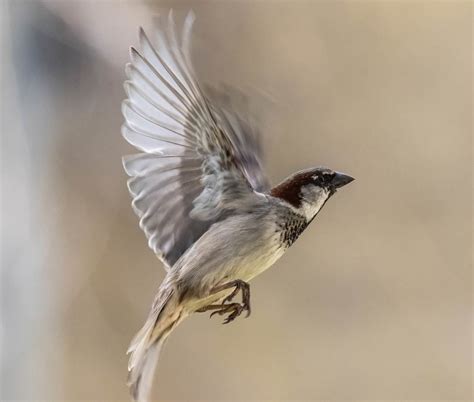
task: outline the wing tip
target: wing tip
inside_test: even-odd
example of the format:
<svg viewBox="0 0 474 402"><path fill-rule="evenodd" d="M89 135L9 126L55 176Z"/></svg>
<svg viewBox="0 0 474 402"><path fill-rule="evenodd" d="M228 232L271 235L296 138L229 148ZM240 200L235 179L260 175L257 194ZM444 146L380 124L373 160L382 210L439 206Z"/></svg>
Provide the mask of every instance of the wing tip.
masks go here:
<svg viewBox="0 0 474 402"><path fill-rule="evenodd" d="M134 155L126 155L121 157L122 166L126 174L131 177L134 176L133 172L130 170L129 165L131 161L136 155L136 154ZM128 187L128 183L127 181L127 185Z"/></svg>
<svg viewBox="0 0 474 402"><path fill-rule="evenodd" d="M196 19L196 14L192 8L190 8L185 18L185 21L190 21L188 22L193 23Z"/></svg>
<svg viewBox="0 0 474 402"><path fill-rule="evenodd" d="M131 145L138 149L138 148L133 142L130 138L130 130L131 130L127 122L126 122L122 124L121 129L121 134L124 139Z"/></svg>
<svg viewBox="0 0 474 402"><path fill-rule="evenodd" d="M133 67L132 63L131 62L127 62L125 65L125 74L127 78L131 78L131 71Z"/></svg>
<svg viewBox="0 0 474 402"><path fill-rule="evenodd" d="M135 46L131 46L130 49L130 56L132 60L136 57L137 57L141 56L139 51L137 50Z"/></svg>
<svg viewBox="0 0 474 402"><path fill-rule="evenodd" d="M152 47L151 42L148 37L143 27L141 25L139 28L139 43L142 48L143 48L146 46Z"/></svg>
<svg viewBox="0 0 474 402"><path fill-rule="evenodd" d="M130 100L130 87L133 86L133 82L130 80L128 79L124 81L123 86L125 92L127 96L127 97L122 103L126 100Z"/></svg>

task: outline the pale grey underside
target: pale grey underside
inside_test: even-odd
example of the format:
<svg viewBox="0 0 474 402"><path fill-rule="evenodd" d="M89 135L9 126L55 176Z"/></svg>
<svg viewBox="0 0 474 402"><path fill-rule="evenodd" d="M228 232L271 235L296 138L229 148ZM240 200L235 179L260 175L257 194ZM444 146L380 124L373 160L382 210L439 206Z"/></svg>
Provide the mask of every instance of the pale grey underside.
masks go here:
<svg viewBox="0 0 474 402"><path fill-rule="evenodd" d="M125 140L143 152L123 158L125 170L130 177L128 184L133 198L132 206L140 219L140 226L147 236L149 246L162 260L167 268L171 267L186 250L215 222L239 208L239 200L251 196L254 191L263 191L267 189L267 182L261 167L261 149L257 131L243 111L241 97L238 103L230 90L227 94L217 91L204 94L197 81L190 59L190 37L194 16L189 13L184 22L181 38L177 35L172 13L166 18L160 18L154 45L140 29L140 51L131 49L131 62L126 66L127 79L125 87L128 97L123 103L122 109L125 120L122 130Z"/></svg>

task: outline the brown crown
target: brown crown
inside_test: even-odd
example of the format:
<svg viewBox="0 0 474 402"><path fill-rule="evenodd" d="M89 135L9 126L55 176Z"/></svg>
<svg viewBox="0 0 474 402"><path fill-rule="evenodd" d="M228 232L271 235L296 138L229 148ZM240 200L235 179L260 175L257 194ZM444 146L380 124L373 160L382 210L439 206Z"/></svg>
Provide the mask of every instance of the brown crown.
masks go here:
<svg viewBox="0 0 474 402"><path fill-rule="evenodd" d="M296 208L299 208L301 205L301 188L312 181L312 176L314 175L314 171L306 171L300 172L288 178L281 183L271 189L270 194L271 196L279 198L289 203Z"/></svg>

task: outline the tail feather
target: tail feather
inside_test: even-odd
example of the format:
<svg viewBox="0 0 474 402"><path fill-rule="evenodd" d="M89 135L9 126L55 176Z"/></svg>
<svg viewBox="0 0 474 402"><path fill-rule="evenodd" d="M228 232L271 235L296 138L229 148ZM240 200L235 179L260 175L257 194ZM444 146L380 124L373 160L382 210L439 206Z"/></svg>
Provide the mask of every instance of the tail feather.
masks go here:
<svg viewBox="0 0 474 402"><path fill-rule="evenodd" d="M173 292L169 292L159 297L155 303L148 319L140 331L135 335L127 352L130 356L128 367L129 372L128 379L128 384L133 400L139 402L149 402L154 374L162 347L170 333L181 320L181 312L177 305L171 303Z"/></svg>
<svg viewBox="0 0 474 402"><path fill-rule="evenodd" d="M164 339L156 342L153 345L149 346L140 358L139 365L130 369L129 374L128 384L130 391L130 393L134 401L141 402L145 402L150 400L151 391L153 382L153 378L160 352L164 342Z"/></svg>

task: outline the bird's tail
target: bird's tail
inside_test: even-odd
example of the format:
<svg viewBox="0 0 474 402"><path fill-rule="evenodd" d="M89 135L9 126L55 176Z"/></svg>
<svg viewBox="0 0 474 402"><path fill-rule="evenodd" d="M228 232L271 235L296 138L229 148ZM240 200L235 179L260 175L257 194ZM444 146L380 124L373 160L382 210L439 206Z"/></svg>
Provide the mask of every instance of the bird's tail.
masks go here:
<svg viewBox="0 0 474 402"><path fill-rule="evenodd" d="M147 320L145 324L142 328L135 336L127 352L130 356L128 367L129 372L128 379L128 384L133 401L142 402L148 402L150 397L154 373L158 360L160 352L167 338L171 332L183 318L182 309L176 301L176 297L171 289L170 291L161 292L154 304Z"/></svg>

